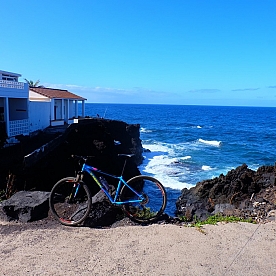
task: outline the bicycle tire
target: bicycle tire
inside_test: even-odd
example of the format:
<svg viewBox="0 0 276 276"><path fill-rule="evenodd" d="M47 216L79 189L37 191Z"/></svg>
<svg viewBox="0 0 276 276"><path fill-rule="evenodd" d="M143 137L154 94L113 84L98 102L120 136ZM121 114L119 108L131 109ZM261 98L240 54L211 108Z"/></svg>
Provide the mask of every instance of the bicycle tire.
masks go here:
<svg viewBox="0 0 276 276"><path fill-rule="evenodd" d="M161 183L156 179L149 176L142 175L131 178L127 183L127 184L145 196L145 201L138 203L139 202L123 204L122 209L127 216L134 221L141 223L150 223L156 221L163 213L166 207L167 201L167 195L165 189ZM120 201L134 200L138 199L138 196L130 190L127 186L123 186L120 195Z"/></svg>
<svg viewBox="0 0 276 276"><path fill-rule="evenodd" d="M79 224L83 222L88 215L91 209L92 200L90 191L86 184L82 181L76 182L76 178L72 177L68 177L60 180L54 185L52 189L50 194L49 201L50 209L55 218L62 224L68 226L74 226ZM76 193L76 187L78 188ZM72 197L73 193L75 195Z"/></svg>

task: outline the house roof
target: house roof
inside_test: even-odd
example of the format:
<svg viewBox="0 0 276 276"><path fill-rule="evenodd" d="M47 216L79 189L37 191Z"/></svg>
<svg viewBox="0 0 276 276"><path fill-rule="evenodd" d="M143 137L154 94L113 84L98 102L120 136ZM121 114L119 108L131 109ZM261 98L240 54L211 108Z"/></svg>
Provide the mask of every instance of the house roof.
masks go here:
<svg viewBox="0 0 276 276"><path fill-rule="evenodd" d="M19 77L21 77L21 74L11 72L0 70L0 74L5 74L14 76Z"/></svg>
<svg viewBox="0 0 276 276"><path fill-rule="evenodd" d="M72 93L67 90L48 88L30 87L30 90L37 93L52 99L54 98L63 99L82 100L86 100L86 99L82 97Z"/></svg>

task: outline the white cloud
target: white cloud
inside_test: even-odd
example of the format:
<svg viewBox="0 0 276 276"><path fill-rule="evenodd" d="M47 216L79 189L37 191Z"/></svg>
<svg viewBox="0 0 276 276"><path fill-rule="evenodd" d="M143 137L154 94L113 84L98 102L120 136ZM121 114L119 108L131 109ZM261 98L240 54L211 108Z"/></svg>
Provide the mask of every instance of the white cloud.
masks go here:
<svg viewBox="0 0 276 276"><path fill-rule="evenodd" d="M255 91L261 89L259 88L246 88L242 89L234 89L231 91Z"/></svg>
<svg viewBox="0 0 276 276"><path fill-rule="evenodd" d="M157 91L141 87L134 87L130 89L117 88L96 86L96 87L83 86L72 84L62 84L44 83L43 86L59 89L64 89L86 98L88 102L119 103L170 103L172 97L179 97L178 94L171 93L163 91Z"/></svg>
<svg viewBox="0 0 276 276"><path fill-rule="evenodd" d="M196 93L216 93L222 91L218 89L194 89L196 90L191 90L187 92Z"/></svg>

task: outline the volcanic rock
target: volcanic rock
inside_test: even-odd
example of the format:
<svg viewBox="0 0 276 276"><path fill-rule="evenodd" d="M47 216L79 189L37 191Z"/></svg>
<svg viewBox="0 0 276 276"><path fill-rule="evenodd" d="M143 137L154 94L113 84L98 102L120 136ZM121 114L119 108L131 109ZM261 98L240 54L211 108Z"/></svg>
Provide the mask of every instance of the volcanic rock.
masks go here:
<svg viewBox="0 0 276 276"><path fill-rule="evenodd" d="M230 171L225 175L222 174L214 179L206 180L197 183L196 186L190 189L183 189L181 194L176 203L176 215L186 217L186 219L191 221L195 219L205 220L209 215L220 213L224 215L233 215L245 218L253 218L257 220L265 220L270 211L276 209L276 197L275 174L275 170L274 166L262 166L256 171L249 169L247 165L243 164L235 169Z"/></svg>
<svg viewBox="0 0 276 276"><path fill-rule="evenodd" d="M124 177L127 180L132 177L140 174L137 165L141 164L143 159L142 154L143 150L140 138L140 125L130 125L121 121L88 118L79 121L79 123L70 125L65 131L58 136L50 136L48 140L44 138L49 136L47 130L36 137L25 137L20 144L13 147L3 149L0 153L0 189L5 189L9 183L14 187L9 187L11 191L30 190L35 190L50 191L54 184L60 179L69 176L74 176L76 171L79 170L79 165L75 163L71 157L71 154L87 156L93 156L89 162L93 166L115 175L120 175L124 163L124 159L118 157L118 153L134 154L134 157L127 161ZM97 188L91 188L93 193L99 192ZM90 177L84 179L91 184ZM116 187L117 183L113 181L111 184ZM42 145L42 141L48 143ZM42 140L40 144L38 137ZM115 144L114 141L121 142Z"/></svg>
<svg viewBox="0 0 276 276"><path fill-rule="evenodd" d="M4 219L8 221L13 220L17 220L21 222L29 222L42 219L48 217L49 205L49 192L33 191L21 191L16 193L10 198L6 200L1 203L1 207L4 215Z"/></svg>

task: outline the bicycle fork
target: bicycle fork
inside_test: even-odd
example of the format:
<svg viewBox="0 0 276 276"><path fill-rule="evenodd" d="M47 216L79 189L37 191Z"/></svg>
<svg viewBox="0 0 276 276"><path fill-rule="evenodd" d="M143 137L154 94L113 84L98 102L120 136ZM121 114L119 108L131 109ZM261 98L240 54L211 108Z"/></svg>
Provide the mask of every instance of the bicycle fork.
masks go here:
<svg viewBox="0 0 276 276"><path fill-rule="evenodd" d="M74 180L74 184L73 185L72 190L69 196L69 203L75 198L76 198L79 188L81 184L80 185L79 180L83 179L82 178L82 175L79 175L78 173L76 180Z"/></svg>

